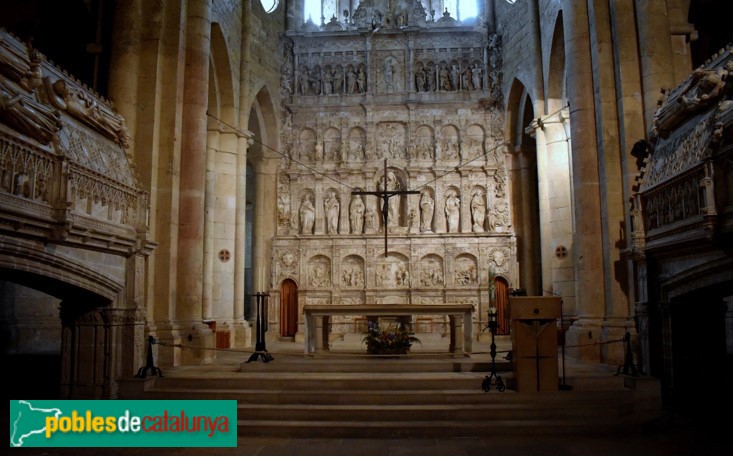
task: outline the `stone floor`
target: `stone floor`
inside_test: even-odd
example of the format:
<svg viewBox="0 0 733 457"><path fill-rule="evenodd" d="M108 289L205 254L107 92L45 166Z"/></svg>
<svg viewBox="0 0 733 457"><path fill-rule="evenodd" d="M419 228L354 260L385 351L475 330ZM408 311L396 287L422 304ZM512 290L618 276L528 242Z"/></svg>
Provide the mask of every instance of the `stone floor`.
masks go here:
<svg viewBox="0 0 733 457"><path fill-rule="evenodd" d="M134 448L8 449L8 455L233 455L270 456L401 456L436 456L523 455L527 456L584 455L733 455L733 441L729 440L730 423L714 417L691 418L665 413L636 433L609 433L601 429L594 434L571 435L548 435L528 436L523 434L497 436L488 429L485 435L469 438L442 438L438 436L416 439L362 439L358 438L310 439L239 437L237 448ZM211 370L218 364L225 366L246 361L251 352L243 351L219 352L217 364L207 367L186 367L192 370L204 369ZM275 357L296 354L302 351L302 344L276 341L268 343L268 351ZM606 376L615 371L615 367L590 366L566 362L569 376L583 370L590 371ZM487 358L489 343L485 341L474 346L475 356ZM334 350L348 349L357 339L334 342ZM500 357L506 353L506 342L499 342ZM431 345L415 348L416 352L434 350ZM8 413L2 415L7 429Z"/></svg>

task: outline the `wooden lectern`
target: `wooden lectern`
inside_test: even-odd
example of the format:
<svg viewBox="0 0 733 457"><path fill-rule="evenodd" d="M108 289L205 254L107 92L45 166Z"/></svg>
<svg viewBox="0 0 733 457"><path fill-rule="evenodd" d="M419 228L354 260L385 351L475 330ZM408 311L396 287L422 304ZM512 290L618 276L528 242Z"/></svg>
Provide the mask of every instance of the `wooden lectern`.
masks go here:
<svg viewBox="0 0 733 457"><path fill-rule="evenodd" d="M511 336L513 347L514 371L517 392L544 392L557 391L559 386L557 348L557 320L561 315L561 297L528 296L517 297L509 296L509 310L512 328Z"/></svg>

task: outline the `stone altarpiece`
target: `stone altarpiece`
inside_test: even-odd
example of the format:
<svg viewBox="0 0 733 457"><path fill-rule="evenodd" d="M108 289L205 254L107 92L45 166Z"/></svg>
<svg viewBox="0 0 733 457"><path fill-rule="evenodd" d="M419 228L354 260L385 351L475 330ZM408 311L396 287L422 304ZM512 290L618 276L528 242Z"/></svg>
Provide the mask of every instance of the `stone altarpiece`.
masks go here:
<svg viewBox="0 0 733 457"><path fill-rule="evenodd" d="M473 303L476 334L484 327L487 316L489 277L499 275L515 285L517 276L516 241L510 218L502 131L503 117L499 86L501 74L500 38L478 25L462 25L449 17L431 20L419 2L362 2L347 22L333 20L319 29L310 22L286 34L282 83L284 128L281 139L286 153L278 175L278 226L272 243L271 328L276 332L279 301L278 287L288 277L298 284L298 304L427 303ZM352 195L352 191L377 191L418 190L419 194L390 197L388 227L383 226L381 201L373 195ZM353 320L334 322L333 333L356 330ZM445 331L441 315L429 327ZM388 251L385 257L384 230L388 230Z"/></svg>

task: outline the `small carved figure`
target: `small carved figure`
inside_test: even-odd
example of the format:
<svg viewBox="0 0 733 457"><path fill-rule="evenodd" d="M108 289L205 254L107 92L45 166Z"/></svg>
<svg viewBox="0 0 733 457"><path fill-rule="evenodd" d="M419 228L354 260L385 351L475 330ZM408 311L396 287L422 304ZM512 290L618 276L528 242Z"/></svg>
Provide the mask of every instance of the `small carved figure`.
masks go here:
<svg viewBox="0 0 733 457"><path fill-rule="evenodd" d="M340 204L336 196L336 191L331 191L328 196L324 203L326 211L327 223L327 233L333 235L338 234L338 227L340 208Z"/></svg>
<svg viewBox="0 0 733 457"><path fill-rule="evenodd" d="M357 196L352 199L350 207L350 216L351 234L360 234L363 232L364 218L365 205L360 197Z"/></svg>
<svg viewBox="0 0 733 457"><path fill-rule="evenodd" d="M301 95L309 95L309 82L310 78L309 71L307 67L303 67L300 73L299 78L300 91Z"/></svg>
<svg viewBox="0 0 733 457"><path fill-rule="evenodd" d="M346 75L347 79L347 93L352 94L356 93L357 87L357 76L353 68L349 68Z"/></svg>
<svg viewBox="0 0 733 457"><path fill-rule="evenodd" d="M426 76L423 67L419 67L416 72L415 79L416 91L418 92L425 91L425 80Z"/></svg>
<svg viewBox="0 0 733 457"><path fill-rule="evenodd" d="M445 213L448 224L448 233L459 233L460 204L460 200L455 191L451 191L448 195L445 205Z"/></svg>
<svg viewBox="0 0 733 457"><path fill-rule="evenodd" d="M474 232L484 232L485 210L485 205L483 196L483 192L478 191L473 197L470 204L471 208L471 212L473 223L472 228Z"/></svg>
<svg viewBox="0 0 733 457"><path fill-rule="evenodd" d="M435 71L434 67L428 67L427 71L426 72L426 77L427 91L431 92L435 91Z"/></svg>
<svg viewBox="0 0 733 457"><path fill-rule="evenodd" d="M360 67L358 73L357 80L357 84L358 92L363 95L366 91L366 74L364 68L365 67Z"/></svg>
<svg viewBox="0 0 733 457"><path fill-rule="evenodd" d="M427 190L422 192L419 204L420 206L421 213L420 230L421 232L430 233L432 232L432 223L434 211L434 202L429 192Z"/></svg>
<svg viewBox="0 0 733 457"><path fill-rule="evenodd" d="M333 94L341 94L343 91L343 86L344 78L343 71L339 66L334 73L333 80Z"/></svg>
<svg viewBox="0 0 733 457"><path fill-rule="evenodd" d="M301 204L300 210L301 234L312 234L313 232L315 217L315 209L312 202L311 197L308 193Z"/></svg>
<svg viewBox="0 0 733 457"><path fill-rule="evenodd" d="M455 64L451 66L450 75L450 79L453 90L459 90L460 72L459 66Z"/></svg>
<svg viewBox="0 0 733 457"><path fill-rule="evenodd" d="M440 69L440 76L441 90L446 91L451 91L452 89L450 81L450 76L449 71L444 64Z"/></svg>
<svg viewBox="0 0 733 457"><path fill-rule="evenodd" d="M480 90L482 86L482 71L479 64L475 64L474 67L472 76L473 78L473 89L476 90Z"/></svg>

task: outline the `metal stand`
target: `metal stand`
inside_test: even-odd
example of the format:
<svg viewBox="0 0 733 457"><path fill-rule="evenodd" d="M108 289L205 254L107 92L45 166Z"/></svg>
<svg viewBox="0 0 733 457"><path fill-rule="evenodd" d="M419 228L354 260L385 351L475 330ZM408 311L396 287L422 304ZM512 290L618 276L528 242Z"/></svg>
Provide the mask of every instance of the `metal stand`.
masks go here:
<svg viewBox="0 0 733 457"><path fill-rule="evenodd" d="M263 362L267 363L274 359L271 354L268 353L266 348L265 335L267 328L267 317L266 312L267 306L267 302L266 298L270 298L268 293L259 292L253 295L257 301L256 333L257 343L256 341L255 352L249 358L246 363L254 361L261 357Z"/></svg>
<svg viewBox="0 0 733 457"><path fill-rule="evenodd" d="M495 340L495 336L498 326L497 317L495 309L490 309L488 326L490 330L492 337L490 348L490 353L492 360L491 374L486 376L482 383L482 389L486 392L490 392L491 386L495 386L499 392L503 392L506 387L501 377L496 374L496 366L495 359L497 354Z"/></svg>
<svg viewBox="0 0 733 457"><path fill-rule="evenodd" d="M153 355L153 351L152 347L156 342L153 336L148 335L148 344L146 360L146 366L139 369L135 377L138 378L145 378L149 369L152 375L156 375L160 377L163 377L162 371L154 365Z"/></svg>
<svg viewBox="0 0 733 457"><path fill-rule="evenodd" d="M622 372L626 375L630 375L636 377L640 376L637 369L633 362L633 355L631 345L631 336L629 332L625 332L624 341L626 343L625 358L624 364L619 366L616 375L618 375Z"/></svg>

